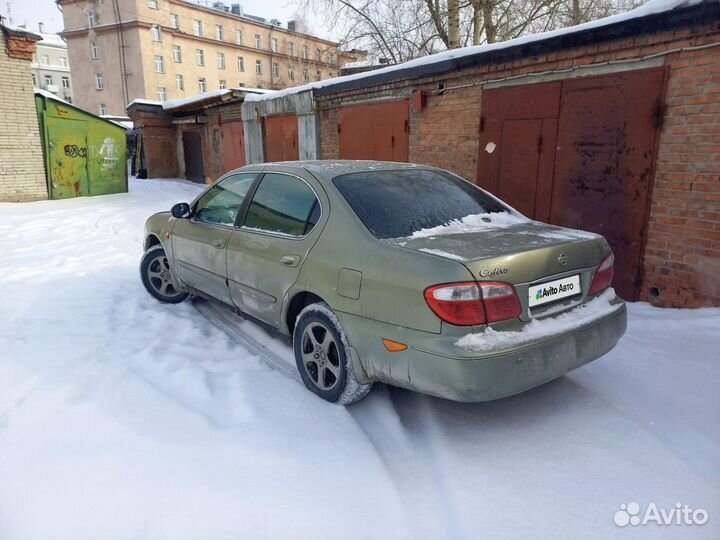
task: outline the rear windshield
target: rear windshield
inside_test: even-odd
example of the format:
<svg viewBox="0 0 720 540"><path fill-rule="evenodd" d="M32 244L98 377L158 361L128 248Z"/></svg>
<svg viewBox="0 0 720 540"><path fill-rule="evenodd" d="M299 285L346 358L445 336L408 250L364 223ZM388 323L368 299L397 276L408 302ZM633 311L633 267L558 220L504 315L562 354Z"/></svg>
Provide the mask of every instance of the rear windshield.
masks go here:
<svg viewBox="0 0 720 540"><path fill-rule="evenodd" d="M506 207L470 183L448 173L440 171L418 169L413 170L375 171L346 174L333 179L334 184L372 234L380 239L407 237L420 230L439 226L469 215L508 211Z"/></svg>

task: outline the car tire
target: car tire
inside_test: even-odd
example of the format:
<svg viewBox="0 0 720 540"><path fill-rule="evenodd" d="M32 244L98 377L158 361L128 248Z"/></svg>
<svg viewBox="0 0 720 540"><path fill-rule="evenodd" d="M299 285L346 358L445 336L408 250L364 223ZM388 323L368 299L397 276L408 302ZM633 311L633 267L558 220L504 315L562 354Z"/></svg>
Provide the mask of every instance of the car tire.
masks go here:
<svg viewBox="0 0 720 540"><path fill-rule="evenodd" d="M350 348L346 335L338 319L326 303L314 303L304 308L297 317L293 335L293 345L297 368L306 387L320 397L330 402L345 405L349 405L363 399L372 388L372 384L362 384L357 380L352 364Z"/></svg>
<svg viewBox="0 0 720 540"><path fill-rule="evenodd" d="M168 260L162 245L155 245L147 250L142 257L140 264L140 271L142 282L148 292L155 298L164 303L170 303L174 304L182 302L188 297L188 293L183 291L178 288L173 279L169 266Z"/></svg>

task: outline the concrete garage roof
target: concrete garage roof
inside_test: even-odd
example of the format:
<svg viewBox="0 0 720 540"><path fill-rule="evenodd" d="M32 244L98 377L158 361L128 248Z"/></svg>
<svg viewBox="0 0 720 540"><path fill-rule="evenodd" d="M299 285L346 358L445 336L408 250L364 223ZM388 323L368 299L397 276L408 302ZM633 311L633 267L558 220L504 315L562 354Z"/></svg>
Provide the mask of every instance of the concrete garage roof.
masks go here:
<svg viewBox="0 0 720 540"><path fill-rule="evenodd" d="M458 70L489 64L506 62L521 58L619 38L680 27L688 24L702 22L720 18L720 0L651 0L644 5L625 13L558 30L525 36L503 42L459 48L419 58L403 63L372 71L334 78L261 95L247 96L246 102L270 100L294 94L311 91L316 95L322 95L368 87L413 77L439 75Z"/></svg>

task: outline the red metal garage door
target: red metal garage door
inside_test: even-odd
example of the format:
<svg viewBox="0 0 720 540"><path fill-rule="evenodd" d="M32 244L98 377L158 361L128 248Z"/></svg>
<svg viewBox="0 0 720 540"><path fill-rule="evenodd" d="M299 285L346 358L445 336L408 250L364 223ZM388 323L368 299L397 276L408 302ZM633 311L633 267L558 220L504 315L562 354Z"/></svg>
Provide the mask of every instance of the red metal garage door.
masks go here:
<svg viewBox="0 0 720 540"><path fill-rule="evenodd" d="M642 252L646 229L648 205L665 74L664 67L532 85L491 89L484 92L478 167L478 183L503 198L528 216L560 225L588 230L602 234L608 239L616 256L615 287L622 298L637 300L641 279Z"/></svg>
<svg viewBox="0 0 720 540"><path fill-rule="evenodd" d="M290 161L299 159L298 128L298 123L296 115L286 115L265 118L265 143L266 161L270 162L279 161Z"/></svg>
<svg viewBox="0 0 720 540"><path fill-rule="evenodd" d="M222 124L221 130L223 141L223 151L224 171L226 172L246 165L245 157L243 124L240 120Z"/></svg>
<svg viewBox="0 0 720 540"><path fill-rule="evenodd" d="M408 127L409 109L407 100L349 106L340 109L338 125L339 137L339 154L341 159L365 159L407 162L409 153Z"/></svg>

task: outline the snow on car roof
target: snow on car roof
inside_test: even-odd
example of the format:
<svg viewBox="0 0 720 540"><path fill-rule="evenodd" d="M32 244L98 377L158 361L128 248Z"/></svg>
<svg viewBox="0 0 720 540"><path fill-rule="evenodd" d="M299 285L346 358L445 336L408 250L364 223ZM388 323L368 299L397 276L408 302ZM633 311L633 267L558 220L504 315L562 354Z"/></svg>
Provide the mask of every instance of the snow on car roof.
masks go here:
<svg viewBox="0 0 720 540"><path fill-rule="evenodd" d="M650 0L641 6L625 13L615 15L574 26L546 32L524 36L502 42L464 47L418 58L402 63L375 70L310 83L260 95L253 95L247 96L245 101L261 101L337 85L343 83L365 79L371 79L380 75L425 66L436 64L449 60L486 53L550 39L561 36L612 25L656 14L667 12L677 8L695 5L708 0Z"/></svg>

